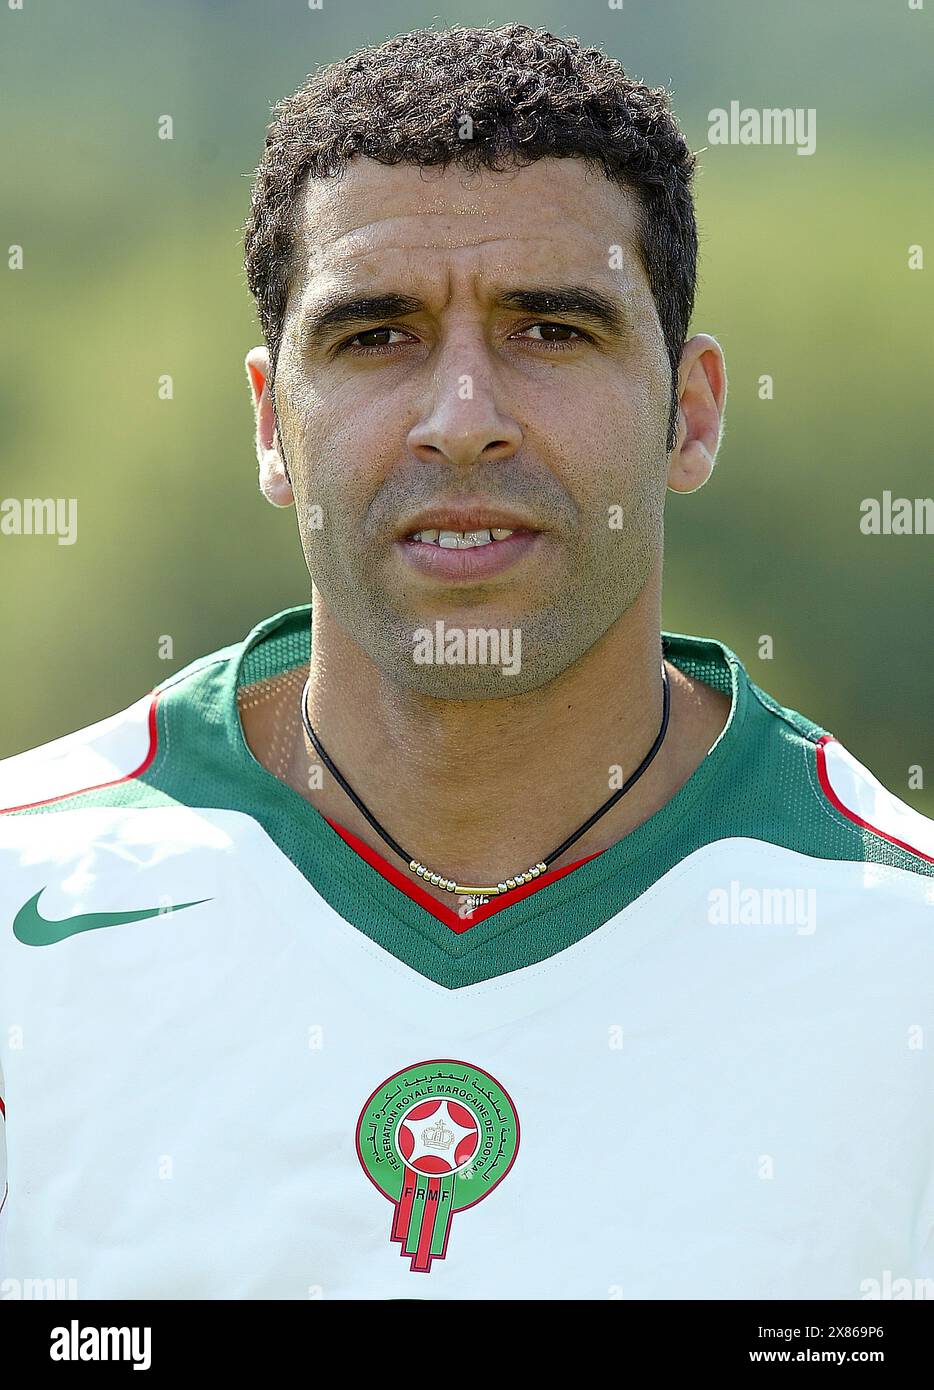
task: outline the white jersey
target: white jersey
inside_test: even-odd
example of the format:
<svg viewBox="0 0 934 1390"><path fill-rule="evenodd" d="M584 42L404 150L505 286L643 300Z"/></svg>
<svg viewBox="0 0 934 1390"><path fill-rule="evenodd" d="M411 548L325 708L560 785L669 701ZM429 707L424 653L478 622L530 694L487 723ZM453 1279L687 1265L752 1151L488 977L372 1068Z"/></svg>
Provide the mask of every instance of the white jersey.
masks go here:
<svg viewBox="0 0 934 1390"><path fill-rule="evenodd" d="M763 694L721 642L664 633L667 660L731 696L731 717L712 750L671 801L611 849L458 918L258 764L244 740L237 695L309 660L308 606L271 617L239 644L200 660L112 719L0 763L0 1087L6 1119L0 1293L10 1299L40 1288L82 1298L644 1299L920 1297L934 1268L934 825L891 795L829 733Z"/></svg>

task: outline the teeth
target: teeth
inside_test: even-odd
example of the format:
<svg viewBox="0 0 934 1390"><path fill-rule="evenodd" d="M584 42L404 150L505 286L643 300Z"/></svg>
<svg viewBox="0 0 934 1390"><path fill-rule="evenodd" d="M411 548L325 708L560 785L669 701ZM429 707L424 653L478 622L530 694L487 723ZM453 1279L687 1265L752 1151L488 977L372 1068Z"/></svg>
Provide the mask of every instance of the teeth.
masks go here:
<svg viewBox="0 0 934 1390"><path fill-rule="evenodd" d="M502 540L514 533L509 528L493 528L462 532L430 529L414 534L413 539L423 543L436 544L443 548L474 548L487 545L496 540Z"/></svg>

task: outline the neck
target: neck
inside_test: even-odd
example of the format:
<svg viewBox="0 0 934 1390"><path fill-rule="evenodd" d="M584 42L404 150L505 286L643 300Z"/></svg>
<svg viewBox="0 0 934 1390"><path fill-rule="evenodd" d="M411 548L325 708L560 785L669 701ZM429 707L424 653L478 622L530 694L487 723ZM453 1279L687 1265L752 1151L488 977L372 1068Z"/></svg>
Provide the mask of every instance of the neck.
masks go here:
<svg viewBox="0 0 934 1390"><path fill-rule="evenodd" d="M642 760L658 734L663 708L659 584L654 577L637 601L581 660L541 689L512 698L484 701L434 700L389 681L330 614L318 591L313 590L313 619L308 712L314 728L330 758L383 827L416 858L440 874L464 882L497 882L545 858L602 804ZM690 684L669 667L672 682L670 730L658 756L632 789L552 867L557 867L608 847L666 802L707 750L691 747ZM325 775L322 789L306 794L320 812L347 827L384 855L387 847L331 776ZM292 775L296 785L308 786L304 738L298 747Z"/></svg>

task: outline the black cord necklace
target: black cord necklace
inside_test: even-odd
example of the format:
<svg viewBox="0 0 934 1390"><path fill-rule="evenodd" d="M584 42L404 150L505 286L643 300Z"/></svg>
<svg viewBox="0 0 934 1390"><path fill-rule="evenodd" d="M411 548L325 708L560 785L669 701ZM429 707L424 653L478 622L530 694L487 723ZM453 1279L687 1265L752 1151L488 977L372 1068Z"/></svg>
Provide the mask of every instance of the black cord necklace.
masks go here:
<svg viewBox="0 0 934 1390"><path fill-rule="evenodd" d="M517 876L489 886L466 886L431 871L405 851L382 826L340 772L323 747L311 724L307 710L310 675L304 684L301 700L301 716L304 729L318 756L356 807L388 847L407 864L408 868L433 886L440 887L453 894L471 896L471 907L479 906L493 896L501 895L539 877L626 794L644 774L660 750L668 729L670 710L670 694L668 677L663 661L661 670L663 690L663 712L660 728L655 740L642 762L618 790L568 838L543 860Z"/></svg>

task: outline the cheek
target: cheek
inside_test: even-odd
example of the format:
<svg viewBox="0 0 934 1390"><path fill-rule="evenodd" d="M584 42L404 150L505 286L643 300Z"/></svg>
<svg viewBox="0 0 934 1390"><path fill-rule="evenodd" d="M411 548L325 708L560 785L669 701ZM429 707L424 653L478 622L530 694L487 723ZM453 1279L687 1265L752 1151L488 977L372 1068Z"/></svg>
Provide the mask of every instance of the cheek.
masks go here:
<svg viewBox="0 0 934 1390"><path fill-rule="evenodd" d="M641 508L646 492L657 493L654 478L659 466L656 462L658 456L647 437L644 421L625 411L604 413L602 409L591 413L565 445L563 475L564 485L578 507L581 525L585 531L602 530L607 524L608 508L621 507L628 516Z"/></svg>
<svg viewBox="0 0 934 1390"><path fill-rule="evenodd" d="M358 390L351 399L340 400L340 392L325 400L309 397L307 410L299 423L299 453L309 488L327 496L331 505L346 515L359 515L404 455L404 435L394 426L395 411L379 408Z"/></svg>
<svg viewBox="0 0 934 1390"><path fill-rule="evenodd" d="M291 464L298 519L303 534L309 529L309 542L314 545L317 539L326 539L325 530L341 529L344 518L357 514L364 489L363 469L353 467L352 456L338 426L334 431L320 428L321 422L311 416L292 429L290 442L286 445ZM316 508L323 518L315 528Z"/></svg>
<svg viewBox="0 0 934 1390"><path fill-rule="evenodd" d="M605 572L612 586L625 575L643 577L660 542L664 509L667 473L664 452L664 424L653 418L648 420L630 410L604 416L601 410L598 420L595 412L575 441L565 477L565 485L579 510L579 525L584 547L590 552L589 568Z"/></svg>

